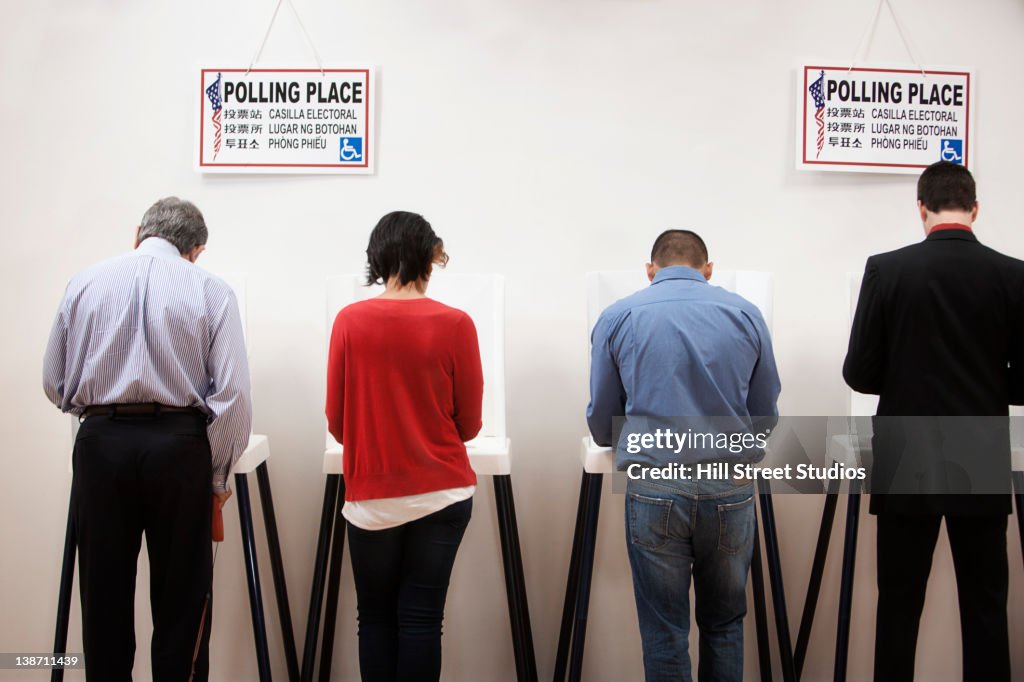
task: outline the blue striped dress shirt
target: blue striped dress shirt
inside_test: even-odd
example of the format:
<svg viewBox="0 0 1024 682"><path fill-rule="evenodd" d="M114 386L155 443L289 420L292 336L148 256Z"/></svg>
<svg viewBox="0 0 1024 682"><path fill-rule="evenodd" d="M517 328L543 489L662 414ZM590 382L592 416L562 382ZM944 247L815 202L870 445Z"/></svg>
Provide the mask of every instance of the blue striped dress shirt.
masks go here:
<svg viewBox="0 0 1024 682"><path fill-rule="evenodd" d="M126 403L156 403L178 407L195 407L208 415L208 433L213 461L214 489L225 490L229 470L247 446L251 425L251 402L249 372L240 316L235 295L226 283L182 257L175 245L158 237L146 238L134 252L96 264L75 276L69 283L54 322L44 359L43 382L46 397L63 411L79 415L87 406Z"/></svg>

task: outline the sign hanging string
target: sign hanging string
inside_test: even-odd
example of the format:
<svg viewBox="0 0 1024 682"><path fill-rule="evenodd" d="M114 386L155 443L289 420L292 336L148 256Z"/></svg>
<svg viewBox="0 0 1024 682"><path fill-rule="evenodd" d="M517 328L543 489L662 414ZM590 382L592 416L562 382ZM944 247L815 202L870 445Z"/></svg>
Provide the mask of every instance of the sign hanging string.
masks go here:
<svg viewBox="0 0 1024 682"><path fill-rule="evenodd" d="M902 23L896 13L891 0L879 0L874 17L864 35L859 43L848 71L852 71L862 50L866 51L872 43L880 18L883 5L887 6L898 33L910 59L921 72L922 76L928 76L915 56Z"/></svg>
<svg viewBox="0 0 1024 682"><path fill-rule="evenodd" d="M281 6L285 0L278 0L262 40L246 71L246 76L250 73L253 67L260 57L268 39ZM287 0L308 44L319 67L322 75L325 75L323 63L317 50L292 0Z"/></svg>

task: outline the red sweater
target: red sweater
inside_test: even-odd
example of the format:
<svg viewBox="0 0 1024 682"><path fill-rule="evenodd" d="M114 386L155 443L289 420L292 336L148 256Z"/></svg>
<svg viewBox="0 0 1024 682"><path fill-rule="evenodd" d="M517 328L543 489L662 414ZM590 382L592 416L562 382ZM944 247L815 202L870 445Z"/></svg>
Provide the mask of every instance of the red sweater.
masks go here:
<svg viewBox="0 0 1024 682"><path fill-rule="evenodd" d="M476 484L476 475L471 469L464 442L476 436L481 427L483 379L476 329L468 314L428 298L410 299L375 299L351 304L340 311L333 326L328 357L326 412L329 431L344 448L344 469L346 500L353 501L410 495Z"/></svg>

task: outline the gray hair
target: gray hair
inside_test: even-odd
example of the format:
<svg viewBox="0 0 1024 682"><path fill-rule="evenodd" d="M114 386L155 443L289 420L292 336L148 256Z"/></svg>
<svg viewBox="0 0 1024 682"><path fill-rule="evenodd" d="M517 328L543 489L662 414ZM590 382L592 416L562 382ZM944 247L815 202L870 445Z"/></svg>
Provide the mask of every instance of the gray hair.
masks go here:
<svg viewBox="0 0 1024 682"><path fill-rule="evenodd" d="M167 197L157 201L145 213L142 219L138 237L140 242L150 237L160 237L172 243L184 256L195 248L206 244L208 237L208 231L202 214L196 206L190 202L176 197Z"/></svg>

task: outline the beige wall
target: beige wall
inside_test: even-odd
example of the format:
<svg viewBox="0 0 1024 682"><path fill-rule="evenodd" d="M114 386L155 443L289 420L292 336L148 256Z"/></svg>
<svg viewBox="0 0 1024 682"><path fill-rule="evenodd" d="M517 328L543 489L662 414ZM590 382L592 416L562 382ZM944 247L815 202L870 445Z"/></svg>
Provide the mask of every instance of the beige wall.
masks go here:
<svg viewBox="0 0 1024 682"><path fill-rule="evenodd" d="M586 400L584 272L641 266L653 237L666 226L690 226L703 233L720 268L776 271L775 335L786 415L841 414L846 404L840 373L847 328L846 272L860 269L867 255L919 239L911 177L806 173L793 171L794 68L804 58L849 59L873 12L873 3L763 2L498 1L296 0L326 62L366 61L378 65L380 77L378 173L372 177L201 177L193 172L194 70L201 61L247 65L272 10L272 2L58 2L6 3L0 34L2 177L3 392L0 398L0 605L0 651L43 651L50 646L68 489L68 421L46 402L39 387L41 350L65 281L76 269L129 248L132 228L152 199L171 193L191 198L205 211L212 235L201 264L215 270L248 272L250 333L257 430L271 437L272 474L298 636L302 635L322 492L323 286L326 276L360 269L367 233L381 213L398 208L422 211L446 240L455 272L498 272L507 275L508 420L515 453L515 483L541 677L551 675L579 478L577 451ZM1024 62L1024 6L1018 1L905 0L897 4L924 61L976 67L978 76L976 170L983 208L976 232L989 245L1024 257L1019 215L1022 143L1019 66ZM481 487L474 519L456 566L446 622L445 679L514 680L491 490ZM587 679L621 681L640 677L639 644L621 530L622 499L606 490L586 662ZM214 667L216 680L256 679L234 501L217 569ZM919 651L920 680L959 680L959 638L951 564L944 539L937 553ZM801 608L822 499L786 498L776 502L793 628ZM862 527L850 667L851 679L866 680L871 666L874 600L873 521ZM839 571L838 532L804 679L830 679ZM311 64L293 16L284 8L265 51L264 64ZM1024 591L1020 546L1010 541L1012 665L1024 676ZM356 679L354 601L347 566L337 642L336 679ZM904 61L895 29L884 16L871 57ZM148 610L139 609L138 679L148 679ZM270 626L275 672L284 676L278 628ZM756 679L752 624L748 623L748 679ZM71 647L81 646L76 602Z"/></svg>

